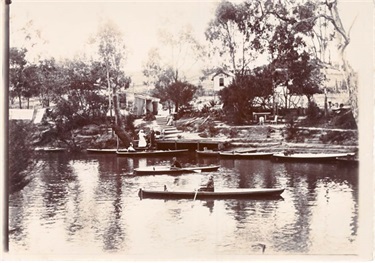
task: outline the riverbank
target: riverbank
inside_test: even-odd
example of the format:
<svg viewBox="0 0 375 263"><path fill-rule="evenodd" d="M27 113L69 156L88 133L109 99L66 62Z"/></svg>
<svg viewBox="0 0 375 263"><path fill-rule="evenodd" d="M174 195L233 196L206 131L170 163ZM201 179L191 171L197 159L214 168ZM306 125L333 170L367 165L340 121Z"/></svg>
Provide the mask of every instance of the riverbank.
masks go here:
<svg viewBox="0 0 375 263"><path fill-rule="evenodd" d="M210 120L210 118L184 118L180 119L171 126L166 125L165 117L161 116L157 116L156 120L150 121L145 121L139 118L134 122L136 130L144 129L147 134L152 127L157 135L157 142L161 145L172 141L179 149L181 145L189 143L196 144L196 148L203 148L205 144L211 149L230 150L244 150L256 148L258 151L273 152L278 152L286 150L292 150L296 152L307 153L350 152L358 152L358 131L350 129L338 129L314 127L298 127L288 128L286 124L282 123L267 123L261 125L232 126L221 122ZM102 125L89 125L77 130L72 131L72 140L76 148L80 150L84 150L88 148L117 148L117 139L112 130ZM64 147L64 143L59 141L52 141L43 146ZM133 137L135 144L137 140L136 136ZM120 147L124 147L120 141Z"/></svg>

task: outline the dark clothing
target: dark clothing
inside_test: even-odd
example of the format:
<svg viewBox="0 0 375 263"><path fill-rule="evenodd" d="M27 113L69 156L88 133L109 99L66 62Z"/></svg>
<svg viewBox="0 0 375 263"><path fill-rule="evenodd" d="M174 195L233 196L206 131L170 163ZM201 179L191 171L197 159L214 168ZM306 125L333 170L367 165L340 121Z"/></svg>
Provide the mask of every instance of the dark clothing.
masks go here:
<svg viewBox="0 0 375 263"><path fill-rule="evenodd" d="M155 133L153 129L150 134L150 147L153 148L155 147Z"/></svg>
<svg viewBox="0 0 375 263"><path fill-rule="evenodd" d="M205 186L200 187L199 190L200 191L206 191L213 192L214 190L214 182L212 178L210 178Z"/></svg>
<svg viewBox="0 0 375 263"><path fill-rule="evenodd" d="M176 160L171 164L171 167L176 168L182 168L181 164Z"/></svg>

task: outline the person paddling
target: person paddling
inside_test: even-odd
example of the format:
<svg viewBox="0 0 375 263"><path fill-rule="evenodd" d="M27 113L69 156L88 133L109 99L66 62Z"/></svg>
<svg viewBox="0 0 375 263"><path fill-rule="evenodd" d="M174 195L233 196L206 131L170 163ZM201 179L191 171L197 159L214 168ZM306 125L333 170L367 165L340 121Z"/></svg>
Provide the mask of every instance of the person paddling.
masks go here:
<svg viewBox="0 0 375 263"><path fill-rule="evenodd" d="M176 157L173 157L172 161L171 168L182 168L182 164L181 166L180 162L178 162Z"/></svg>
<svg viewBox="0 0 375 263"><path fill-rule="evenodd" d="M208 182L207 181L206 185L204 185L201 187L200 187L198 191L206 191L213 192L214 190L214 183L213 176L210 176Z"/></svg>

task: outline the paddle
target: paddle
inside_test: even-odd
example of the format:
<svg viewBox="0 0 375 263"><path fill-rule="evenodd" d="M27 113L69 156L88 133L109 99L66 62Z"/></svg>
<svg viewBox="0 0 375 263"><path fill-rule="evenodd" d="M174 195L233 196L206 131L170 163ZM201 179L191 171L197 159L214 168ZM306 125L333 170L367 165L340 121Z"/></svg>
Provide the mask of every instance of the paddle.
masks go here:
<svg viewBox="0 0 375 263"><path fill-rule="evenodd" d="M192 207L194 206L194 202L196 199L198 191L198 188L197 190L196 188L194 197Z"/></svg>

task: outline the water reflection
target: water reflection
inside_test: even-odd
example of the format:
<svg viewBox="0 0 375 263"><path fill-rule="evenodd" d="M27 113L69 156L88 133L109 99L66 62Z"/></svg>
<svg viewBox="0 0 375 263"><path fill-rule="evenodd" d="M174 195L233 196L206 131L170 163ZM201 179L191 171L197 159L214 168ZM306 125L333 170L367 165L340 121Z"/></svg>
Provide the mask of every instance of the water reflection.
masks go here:
<svg viewBox="0 0 375 263"><path fill-rule="evenodd" d="M248 255L261 253L269 254L354 254L358 252L357 242L358 224L358 168L334 164L273 162L269 160L242 160L198 157L194 154L179 156L179 160L186 166L220 164L221 168L216 172L184 174L176 176L167 175L133 176L133 169L141 166L169 164L170 158L129 158L112 155L83 155L74 157L64 154L45 156L46 168L38 174L35 180L21 192L10 196L10 232L11 249L18 251L28 250L40 252L47 251L69 251L76 253L87 253L104 251L122 253L128 255L143 254L166 255L174 254L179 255ZM176 200L138 199L138 188L162 190L165 184L169 190L193 190L208 179L210 175L214 176L216 189L225 188L281 187L286 188L281 199L248 200L244 199L222 200ZM48 241L59 237L58 245Z"/></svg>

